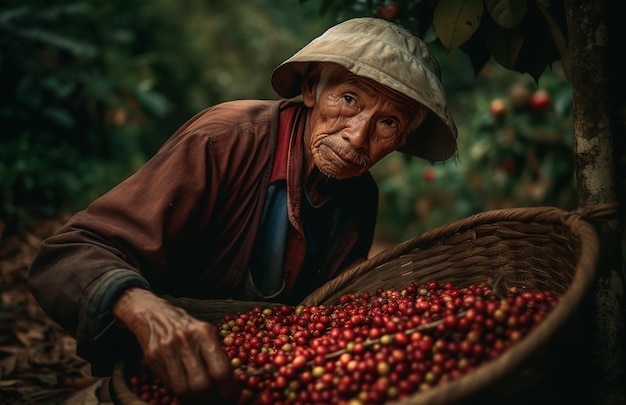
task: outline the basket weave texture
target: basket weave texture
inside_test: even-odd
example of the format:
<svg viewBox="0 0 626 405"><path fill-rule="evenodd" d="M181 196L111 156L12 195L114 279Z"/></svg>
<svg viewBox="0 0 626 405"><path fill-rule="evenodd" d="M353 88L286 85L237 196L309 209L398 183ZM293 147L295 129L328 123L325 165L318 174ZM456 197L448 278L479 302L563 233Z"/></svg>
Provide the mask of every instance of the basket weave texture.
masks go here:
<svg viewBox="0 0 626 405"><path fill-rule="evenodd" d="M486 211L429 231L379 253L370 259L348 269L316 290L300 303L307 306L338 304L341 296L384 288L402 289L412 282L440 281L465 286L482 282L487 278L502 278L504 285L537 290L548 290L561 295L560 301L542 322L520 341L508 349L497 358L473 371L443 385L414 395L396 404L409 405L421 405L487 403L527 403L528 397L523 395L535 384L545 379L559 364L560 358L551 356L553 349L573 335L564 336L581 327L576 322L577 312L594 279L599 248L597 234L587 219L605 216L613 211L611 207L596 206L569 212L555 207L514 208ZM258 303L229 302L224 304L212 301L180 300L176 303L198 318L213 322L225 315L248 310ZM124 383L124 364L118 364L111 379L116 405L144 405Z"/></svg>
<svg viewBox="0 0 626 405"><path fill-rule="evenodd" d="M575 324L578 309L593 281L599 248L597 235L593 227L586 219L604 214L602 206L572 212L552 207L538 207L503 209L483 212L421 234L412 239L381 252L372 258L349 269L323 285L303 300L304 305L336 305L343 294L375 293L377 288L402 289L412 282L420 283L429 281L450 282L462 287L483 282L486 278L501 279L505 285L535 290L547 290L561 295L560 301L544 320L523 339L508 349L497 358L462 377L395 403L406 405L424 405L472 403L525 403L536 385L554 376L545 375L559 370L561 359L554 350L562 339L567 339L574 336L562 336L564 328L568 334L584 325Z"/></svg>
<svg viewBox="0 0 626 405"><path fill-rule="evenodd" d="M402 288L411 282L428 281L432 279L451 282L463 286L481 282L488 276L494 278L502 276L508 284L537 289L544 289L563 294L576 287L587 288L593 276L598 252L597 236L594 229L577 211L571 212L551 207L537 207L494 210L480 213L424 233L412 239L381 252L369 260L347 270L312 293L302 301L303 305L336 304L342 294L366 291L372 292L377 288Z"/></svg>

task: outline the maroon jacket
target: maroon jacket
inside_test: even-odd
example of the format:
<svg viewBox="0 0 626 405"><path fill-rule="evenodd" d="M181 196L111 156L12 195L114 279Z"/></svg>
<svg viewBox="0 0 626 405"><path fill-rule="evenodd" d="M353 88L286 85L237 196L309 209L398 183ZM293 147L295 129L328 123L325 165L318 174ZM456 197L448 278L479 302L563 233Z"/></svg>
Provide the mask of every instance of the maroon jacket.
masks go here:
<svg viewBox="0 0 626 405"><path fill-rule="evenodd" d="M235 296L245 281L250 256L257 232L279 141L288 146L287 182L289 195L290 231L294 243L305 245L305 239L298 213L302 192L299 184L303 155L302 135L307 109L298 101L277 101L235 101L214 106L198 114L182 126L146 164L133 175L75 215L53 236L45 240L29 271L29 286L44 310L65 329L78 339L78 353L92 363L94 375L107 375L113 359L111 353L119 348L128 337L112 323L111 306L122 291L132 286L147 288L158 294L205 299L221 299ZM322 260L321 281L327 280L355 260L366 257L371 245L376 217L378 191L370 174L340 182L336 197L341 201L340 212L347 225L329 237L333 242L332 252ZM295 108L294 119L285 119L287 108ZM278 140L279 124L289 138ZM299 296L310 292L319 285L307 285ZM290 269L294 278L301 269ZM306 251L304 246L294 251Z"/></svg>

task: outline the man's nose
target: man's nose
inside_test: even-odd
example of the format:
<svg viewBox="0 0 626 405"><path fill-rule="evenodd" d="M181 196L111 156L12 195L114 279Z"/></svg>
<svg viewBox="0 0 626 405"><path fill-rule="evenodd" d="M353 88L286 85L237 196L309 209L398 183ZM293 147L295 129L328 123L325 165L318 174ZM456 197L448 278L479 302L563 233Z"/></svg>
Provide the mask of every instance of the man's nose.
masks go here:
<svg viewBox="0 0 626 405"><path fill-rule="evenodd" d="M365 148L368 144L372 134L375 130L375 122L372 117L364 116L357 116L352 118L349 127L343 131L345 137L354 148Z"/></svg>

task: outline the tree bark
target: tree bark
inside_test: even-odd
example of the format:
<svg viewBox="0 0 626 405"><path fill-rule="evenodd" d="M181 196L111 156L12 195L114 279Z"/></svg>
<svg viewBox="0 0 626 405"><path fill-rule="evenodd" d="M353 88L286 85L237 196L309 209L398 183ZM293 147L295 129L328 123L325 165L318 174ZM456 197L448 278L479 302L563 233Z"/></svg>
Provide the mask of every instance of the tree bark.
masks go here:
<svg viewBox="0 0 626 405"><path fill-rule="evenodd" d="M626 110L624 99L624 76L616 67L623 66L617 59L624 40L624 1L607 2L599 0L566 0L565 7L569 37L569 49L572 61L570 78L573 94L574 154L580 208L602 203L621 202L619 212L610 218L591 219L599 235L600 250L596 279L584 310L589 312L588 342L590 347L580 347L584 362L579 368L592 382L593 392L583 393L588 397L586 403L603 404L626 404L626 350L625 279L622 252L624 209L624 117L622 112Z"/></svg>

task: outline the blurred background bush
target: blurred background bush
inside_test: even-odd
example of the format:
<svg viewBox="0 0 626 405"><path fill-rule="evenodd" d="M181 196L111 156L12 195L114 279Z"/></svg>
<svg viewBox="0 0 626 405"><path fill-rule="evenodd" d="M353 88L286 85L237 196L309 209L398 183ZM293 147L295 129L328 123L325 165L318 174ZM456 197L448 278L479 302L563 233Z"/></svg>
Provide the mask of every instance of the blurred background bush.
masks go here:
<svg viewBox="0 0 626 405"><path fill-rule="evenodd" d="M0 13L0 220L6 230L79 209L138 169L182 123L200 110L222 101L245 98L277 98L268 81L273 68L333 23L349 17L376 15L375 1L256 0L237 2L221 0L152 1L120 0L72 2L55 0L3 1ZM527 75L507 70L491 62L476 76L467 57L456 51L448 53L436 41L429 44L441 63L444 85L459 128L459 158L435 165L394 152L373 169L381 190L378 238L394 243L424 231L483 210L502 207L552 205L571 210L577 205L572 156L571 88L556 64L536 81Z"/></svg>

